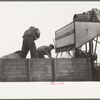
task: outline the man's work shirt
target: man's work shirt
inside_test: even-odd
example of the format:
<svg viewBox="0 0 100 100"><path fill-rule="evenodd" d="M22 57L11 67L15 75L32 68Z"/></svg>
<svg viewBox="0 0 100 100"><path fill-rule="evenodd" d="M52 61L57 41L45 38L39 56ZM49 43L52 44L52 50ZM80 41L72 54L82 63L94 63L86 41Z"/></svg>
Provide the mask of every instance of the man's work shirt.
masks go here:
<svg viewBox="0 0 100 100"><path fill-rule="evenodd" d="M25 31L23 37L33 37L34 40L36 40L36 33L35 28L31 28L33 29L29 29Z"/></svg>
<svg viewBox="0 0 100 100"><path fill-rule="evenodd" d="M51 57L51 49L50 51L49 46L42 46L38 48L38 51L39 55L44 55L42 56L47 55L49 56L47 57Z"/></svg>

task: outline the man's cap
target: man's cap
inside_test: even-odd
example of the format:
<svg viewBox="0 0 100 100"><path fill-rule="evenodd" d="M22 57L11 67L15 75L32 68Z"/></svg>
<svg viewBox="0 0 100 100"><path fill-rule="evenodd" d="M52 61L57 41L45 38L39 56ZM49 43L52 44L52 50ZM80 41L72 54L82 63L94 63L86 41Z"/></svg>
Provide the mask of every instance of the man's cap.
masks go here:
<svg viewBox="0 0 100 100"><path fill-rule="evenodd" d="M35 29L35 31L38 30L39 30L39 29L33 26L32 26L28 28L31 29Z"/></svg>
<svg viewBox="0 0 100 100"><path fill-rule="evenodd" d="M36 28L34 29L38 30L40 29Z"/></svg>
<svg viewBox="0 0 100 100"><path fill-rule="evenodd" d="M29 29L35 28L34 29L36 28L34 26L30 26Z"/></svg>
<svg viewBox="0 0 100 100"><path fill-rule="evenodd" d="M52 44L48 45L54 49L54 45Z"/></svg>

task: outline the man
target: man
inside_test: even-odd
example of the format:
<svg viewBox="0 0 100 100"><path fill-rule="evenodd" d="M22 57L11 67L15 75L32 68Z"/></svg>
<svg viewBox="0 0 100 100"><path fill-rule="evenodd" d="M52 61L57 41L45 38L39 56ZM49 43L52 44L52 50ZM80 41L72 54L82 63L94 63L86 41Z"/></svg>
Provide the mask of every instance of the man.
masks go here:
<svg viewBox="0 0 100 100"><path fill-rule="evenodd" d="M40 37L40 33L39 29L32 26L30 28L25 31L23 37L23 43L22 48L21 52L22 50L21 54L21 58L26 58L26 56L29 50L30 50L31 58L36 58L37 56L36 46L34 41Z"/></svg>
<svg viewBox="0 0 100 100"><path fill-rule="evenodd" d="M51 54L51 50L54 49L54 45L50 44L49 46L42 46L37 49L39 59L40 58L45 58L44 55L46 55L50 58L52 58Z"/></svg>

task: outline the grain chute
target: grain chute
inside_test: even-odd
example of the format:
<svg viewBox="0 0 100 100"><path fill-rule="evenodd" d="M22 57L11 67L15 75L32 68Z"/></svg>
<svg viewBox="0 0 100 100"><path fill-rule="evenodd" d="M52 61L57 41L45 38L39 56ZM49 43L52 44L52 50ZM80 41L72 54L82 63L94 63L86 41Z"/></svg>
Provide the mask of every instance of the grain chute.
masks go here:
<svg viewBox="0 0 100 100"><path fill-rule="evenodd" d="M63 51L64 52L65 52L71 55L70 52L71 51L73 51L73 53L72 57L80 58L80 57L82 58L87 57L91 59L92 59L92 61L96 60L97 58L96 50L97 46L97 43L99 43L98 38L100 35L100 11L98 9L94 8L90 11L85 12L87 13L83 12L82 14L75 14L73 18L73 22L72 22L65 26L55 32L55 47L57 55L56 58L60 52L62 56ZM85 46L85 51L83 51L81 50L82 46ZM94 46L94 42L95 40L95 44Z"/></svg>

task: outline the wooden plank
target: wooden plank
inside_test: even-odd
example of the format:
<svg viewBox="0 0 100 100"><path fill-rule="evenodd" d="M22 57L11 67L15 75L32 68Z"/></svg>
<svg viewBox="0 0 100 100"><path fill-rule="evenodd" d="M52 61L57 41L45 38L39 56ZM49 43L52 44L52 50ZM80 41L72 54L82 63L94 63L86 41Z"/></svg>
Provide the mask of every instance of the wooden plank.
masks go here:
<svg viewBox="0 0 100 100"><path fill-rule="evenodd" d="M90 81L91 79L91 71L89 70L91 70L88 63L90 62L87 62L87 59L71 59L73 58L69 59L67 59L61 58L63 59L60 58L59 60L59 58L55 60L56 66L56 81Z"/></svg>
<svg viewBox="0 0 100 100"><path fill-rule="evenodd" d="M29 81L33 80L31 78L32 74L31 76L32 73L32 69L31 71L32 67L31 69L31 62L29 58L28 60L28 80L29 78L28 82Z"/></svg>
<svg viewBox="0 0 100 100"><path fill-rule="evenodd" d="M90 61L86 59L78 58L73 59L75 58L70 59L64 58L49 59L41 58L37 58L35 59L6 59L0 60L0 81L11 82L34 81L52 81L90 81L91 79L91 70Z"/></svg>
<svg viewBox="0 0 100 100"><path fill-rule="evenodd" d="M3 67L2 63L2 59L0 59L0 82L2 82L2 67Z"/></svg>
<svg viewBox="0 0 100 100"><path fill-rule="evenodd" d="M47 57L47 59L43 58L39 58L35 59L30 59L31 64L30 62L31 66L31 79L30 77L31 80L29 81L52 81L53 80L52 73L52 59L48 59Z"/></svg>
<svg viewBox="0 0 100 100"><path fill-rule="evenodd" d="M52 66L51 64L52 68L52 81L55 81L55 63L53 57L52 59Z"/></svg>
<svg viewBox="0 0 100 100"><path fill-rule="evenodd" d="M2 72L3 80L4 81L11 81L9 82L14 81L12 82L21 81L28 81L28 61L25 59L4 59L2 60L3 66Z"/></svg>

